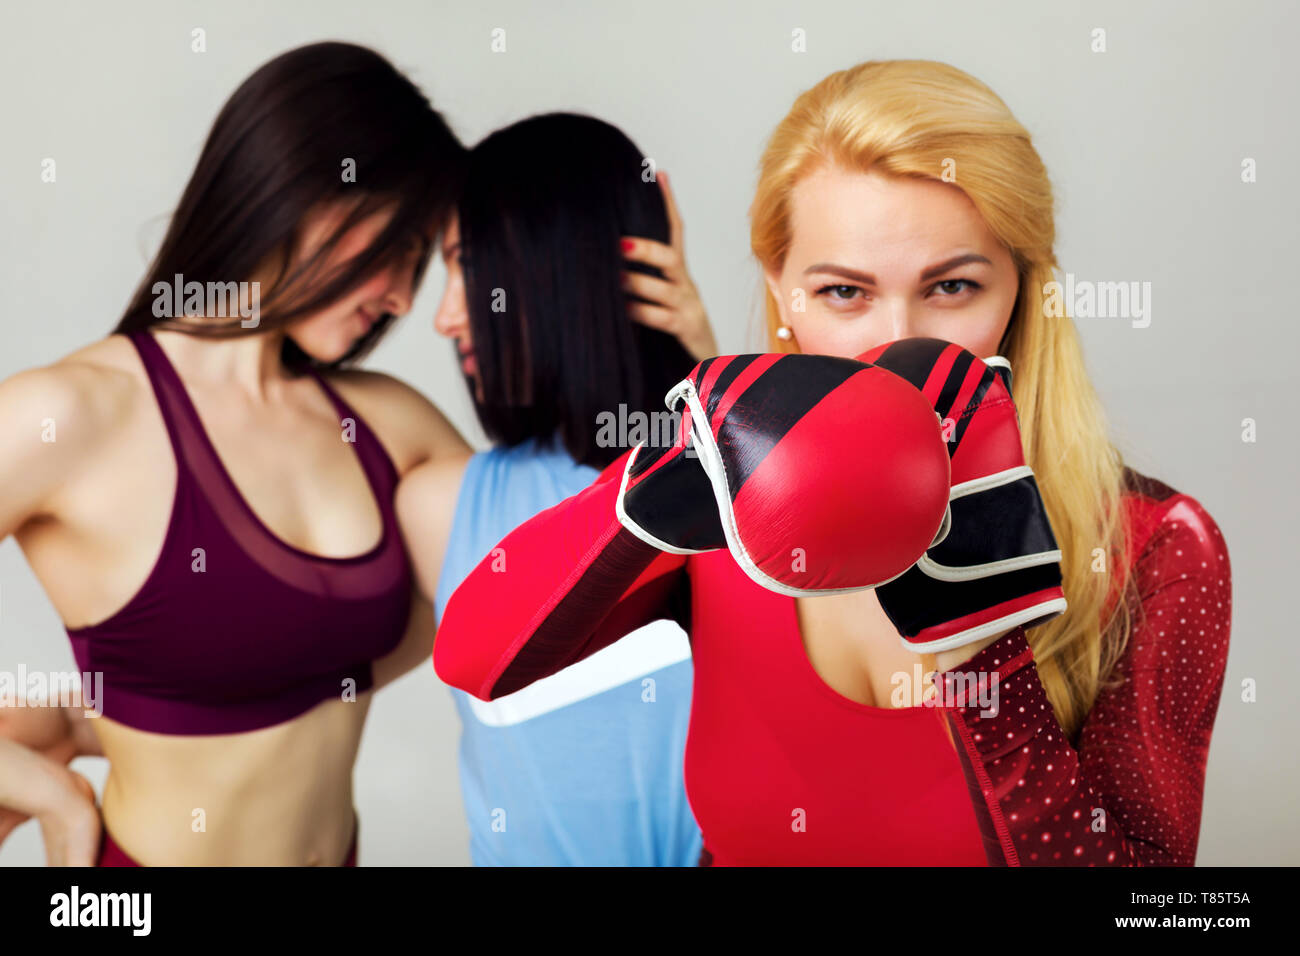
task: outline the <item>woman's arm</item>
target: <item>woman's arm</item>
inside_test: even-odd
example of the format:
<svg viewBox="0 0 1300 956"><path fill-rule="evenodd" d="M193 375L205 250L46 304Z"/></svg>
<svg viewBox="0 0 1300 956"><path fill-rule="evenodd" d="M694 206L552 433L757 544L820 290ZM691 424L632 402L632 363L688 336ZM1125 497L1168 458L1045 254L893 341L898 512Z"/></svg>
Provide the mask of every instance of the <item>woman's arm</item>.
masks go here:
<svg viewBox="0 0 1300 956"><path fill-rule="evenodd" d="M434 645L434 664L441 679L486 701L504 696L583 659L650 621L674 616L689 631L682 600L686 557L662 552L638 539L620 524L614 506L630 452L609 466L590 487L519 526L483 559L449 599Z"/></svg>
<svg viewBox="0 0 1300 956"><path fill-rule="evenodd" d="M1230 622L1231 582L1227 547L1215 522L1192 498L1173 497L1133 570L1141 611L1114 677L1120 683L1100 693L1080 733L1078 751L1067 741L1048 702L1023 630L1019 628L980 651L968 663L942 673L946 708L991 865L1193 865L1197 846L1208 748L1225 674ZM997 687L994 708L961 689L975 687L968 674Z"/></svg>
<svg viewBox="0 0 1300 956"><path fill-rule="evenodd" d="M400 481L397 494L398 517L420 585L431 572L435 581L447 540L434 529L443 518L448 525L455 506L455 492L471 449L453 425L426 396L402 381L384 373L349 369L331 374L330 382L371 426L397 470ZM403 639L392 652L373 662L373 691L428 661L431 653L435 627L432 606L418 587L412 590L410 615ZM403 498L420 498L420 515L404 514ZM416 495L417 486L427 492Z"/></svg>
<svg viewBox="0 0 1300 956"><path fill-rule="evenodd" d="M101 825L93 787L85 778L54 760L4 737L0 737L0 843L20 824L33 817L40 822L48 866L93 865L98 848Z"/></svg>
<svg viewBox="0 0 1300 956"><path fill-rule="evenodd" d="M54 516L57 495L62 485L84 467L87 459L105 439L101 430L110 423L98 412L85 375L75 365L66 363L24 371L0 383L0 542L33 521Z"/></svg>
<svg viewBox="0 0 1300 956"><path fill-rule="evenodd" d="M40 822L48 865L91 865L97 852L100 826L93 787L86 779L66 766L75 756L102 756L102 748L80 706L38 706L30 703L20 707L0 706L0 844L17 827L33 817Z"/></svg>
<svg viewBox="0 0 1300 956"><path fill-rule="evenodd" d="M8 707L0 700L0 736L37 751L52 759L65 764L74 757L87 755L102 756L102 750L98 740L82 707L73 705L57 706L41 706L30 702L25 706Z"/></svg>
<svg viewBox="0 0 1300 956"><path fill-rule="evenodd" d="M58 491L94 452L97 443L117 439L102 411L109 403L96 400L84 368L72 363L64 363L20 373L0 384L0 542L31 522L56 518ZM0 708L0 842L25 819L38 818L50 865L91 865L98 845L99 823L93 788L87 781L64 765L76 755L100 753L98 741L78 708L74 715L65 707Z"/></svg>
<svg viewBox="0 0 1300 956"><path fill-rule="evenodd" d="M406 634L398 647L373 665L374 689L378 688L418 666L427 664L432 652L436 627L433 609L433 602L454 517L460 485L469 457L466 453L428 461L409 471L399 485L396 497L396 511L416 579L416 587L413 591L411 614Z"/></svg>

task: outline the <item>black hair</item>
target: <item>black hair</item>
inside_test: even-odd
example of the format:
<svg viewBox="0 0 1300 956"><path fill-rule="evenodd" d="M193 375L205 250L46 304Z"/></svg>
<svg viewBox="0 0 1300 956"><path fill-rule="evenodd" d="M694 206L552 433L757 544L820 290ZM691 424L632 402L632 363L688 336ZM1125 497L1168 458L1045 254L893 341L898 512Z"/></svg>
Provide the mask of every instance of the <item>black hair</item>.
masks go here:
<svg viewBox="0 0 1300 956"><path fill-rule="evenodd" d="M471 388L479 421L490 438L509 447L531 438L560 442L576 462L602 468L625 450L597 443L598 416L625 405L628 412L665 412L664 394L697 364L675 337L631 320L620 274L624 269L659 275L659 270L624 259L618 242L623 235L669 241L669 222L661 191L642 152L616 127L586 115L553 113L534 116L492 133L471 150L467 176L457 206L467 306L481 391Z"/></svg>
<svg viewBox="0 0 1300 956"><path fill-rule="evenodd" d="M200 283L246 281L268 263L279 271L268 294L261 295L257 331L278 328L328 305L408 252L413 236L423 237L431 224L441 232L463 178L466 150L418 88L381 55L365 47L339 42L320 42L287 51L261 66L238 87L218 114L156 256L114 331L123 333L158 325L206 336L249 334L238 318L186 320L154 316L154 282L172 283L176 274ZM346 218L308 261L290 266L289 256L306 213L317 203L355 199ZM369 215L393 206L393 219L367 249L322 276L323 266L342 235ZM391 325L395 316L386 313L330 368L349 364L368 352ZM315 363L286 336L282 359L290 368ZM433 249L428 247L417 268L416 285L421 280ZM348 160L355 176L344 176Z"/></svg>

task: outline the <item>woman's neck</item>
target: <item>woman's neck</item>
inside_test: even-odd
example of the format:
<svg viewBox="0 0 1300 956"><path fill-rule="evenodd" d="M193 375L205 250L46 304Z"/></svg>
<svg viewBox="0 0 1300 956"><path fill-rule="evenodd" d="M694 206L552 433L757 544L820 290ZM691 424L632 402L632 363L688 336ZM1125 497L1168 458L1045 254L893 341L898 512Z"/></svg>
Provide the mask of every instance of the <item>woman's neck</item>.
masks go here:
<svg viewBox="0 0 1300 956"><path fill-rule="evenodd" d="M212 337L167 329L151 330L174 365L188 382L203 388L237 388L253 402L268 402L273 400L289 377L280 357L285 334L278 330L228 337Z"/></svg>

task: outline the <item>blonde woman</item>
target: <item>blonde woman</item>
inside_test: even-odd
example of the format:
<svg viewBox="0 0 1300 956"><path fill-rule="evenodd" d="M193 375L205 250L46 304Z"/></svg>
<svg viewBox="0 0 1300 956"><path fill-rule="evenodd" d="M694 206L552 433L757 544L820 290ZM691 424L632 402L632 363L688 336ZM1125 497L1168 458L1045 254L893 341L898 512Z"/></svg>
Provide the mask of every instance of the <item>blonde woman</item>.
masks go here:
<svg viewBox="0 0 1300 956"><path fill-rule="evenodd" d="M1029 135L990 88L954 67L925 61L870 62L831 75L799 97L766 146L751 215L751 243L765 280L771 349L853 358L900 339L943 338L981 359L1009 359L1025 462L1033 469L1061 553L1060 580L1069 610L925 656L911 649L875 589L811 598L784 596L754 585L727 552L664 554L628 532L613 514L626 461L615 462L591 487L528 523L502 542L511 570L479 566L453 598L441 623L434 659L444 679L487 699L567 666L654 618L676 617L691 633L696 681L685 761L686 787L705 842L701 861L721 864L1190 865L1195 859L1207 749L1223 681L1229 632L1230 574L1226 545L1214 521L1193 498L1128 469L1110 442L1072 323L1043 309L1055 262L1051 187ZM978 695L925 699L961 671L982 675L999 692L993 708ZM472 608L493 601L491 621Z"/></svg>

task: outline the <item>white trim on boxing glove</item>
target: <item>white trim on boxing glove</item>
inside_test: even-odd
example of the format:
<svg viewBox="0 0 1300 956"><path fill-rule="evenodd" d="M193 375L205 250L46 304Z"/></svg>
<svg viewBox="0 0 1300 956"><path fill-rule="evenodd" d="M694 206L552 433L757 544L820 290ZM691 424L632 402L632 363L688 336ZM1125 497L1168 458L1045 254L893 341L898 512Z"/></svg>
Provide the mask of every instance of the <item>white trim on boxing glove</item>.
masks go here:
<svg viewBox="0 0 1300 956"><path fill-rule="evenodd" d="M917 562L916 566L929 577L942 581L955 582L975 580L1025 568L1060 562L1063 553L1058 549L981 564L962 567L943 565L930 558L928 551ZM1025 464L1001 472L960 483L952 487L949 501L972 494L977 494L1033 475L1032 469Z"/></svg>
<svg viewBox="0 0 1300 956"><path fill-rule="evenodd" d="M632 467L645 443L641 443L636 446L625 467L616 501L616 515L621 525L641 541L664 552L683 555L707 553L701 550L685 549L671 545L661 540L634 521L627 513L624 506L624 499Z"/></svg>
<svg viewBox="0 0 1300 956"><path fill-rule="evenodd" d="M945 540L951 529L952 518L951 509L951 494L949 502L946 506L944 516L939 529L931 543L926 549L935 547L940 544Z"/></svg>
<svg viewBox="0 0 1300 956"><path fill-rule="evenodd" d="M909 650L918 653L929 653L954 649L1013 629L1018 626L1035 621L1045 622L1062 614L1067 610L1067 600L1063 597L1048 600L941 639L930 641L911 641L900 634L902 645Z"/></svg>

